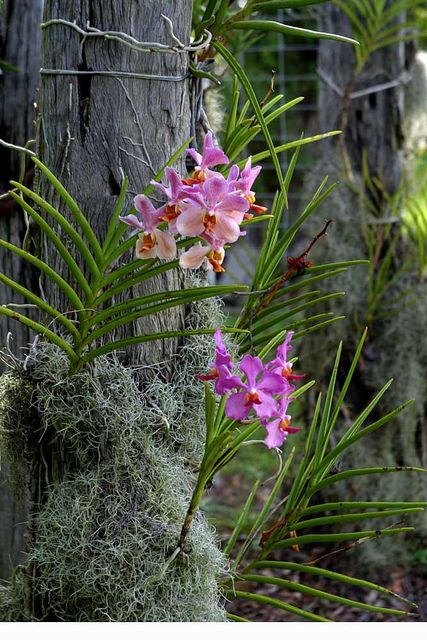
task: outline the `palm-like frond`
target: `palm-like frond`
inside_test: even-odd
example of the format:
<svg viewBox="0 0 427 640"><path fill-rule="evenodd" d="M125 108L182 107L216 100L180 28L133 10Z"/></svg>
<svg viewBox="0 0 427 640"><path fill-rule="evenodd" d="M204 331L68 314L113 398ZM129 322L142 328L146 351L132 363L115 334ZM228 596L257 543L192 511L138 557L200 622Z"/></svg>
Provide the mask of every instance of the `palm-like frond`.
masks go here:
<svg viewBox="0 0 427 640"><path fill-rule="evenodd" d="M355 49L357 63L356 68L356 73L360 72L369 58L375 51L396 43L414 38L414 33L420 29L415 18L410 18L403 22L398 18L408 10L412 10L418 5L425 4L424 0L398 0L392 3L388 3L384 0L334 0L334 3L344 11L350 22L353 37L358 40L360 46Z"/></svg>
<svg viewBox="0 0 427 640"><path fill-rule="evenodd" d="M117 260L126 252L135 246L136 236L123 241L126 225L118 221L118 217L122 212L126 196L127 180L123 182L116 206L110 221L103 246L99 242L87 219L75 201L59 181L38 158L32 159L57 192L66 206L74 225L63 215L39 195L17 181L12 183L22 195L12 191L11 195L27 214L40 228L68 268L69 280L64 279L43 260L1 239L0 247L15 254L35 267L58 287L69 303L70 309L66 314L5 275L0 273L0 280L20 294L30 303L52 319L48 324L34 321L5 306L0 308L0 314L21 322L57 345L68 355L72 370L76 370L99 355L129 346L149 341L202 333L213 333L214 329L166 332L144 335L116 341L110 339L116 329L140 318L159 313L177 306L212 297L245 290L246 286L220 285L161 292L110 304L114 297L155 276L177 267L177 260L159 264L156 260L134 260L125 265L116 267ZM61 231L61 238L55 231L50 221L57 224ZM46 217L42 217L27 200L43 211ZM74 247L79 256L74 257L68 247ZM109 338L108 344L100 344L99 339ZM183 152L181 147L170 162ZM181 241L185 245L192 241Z"/></svg>
<svg viewBox="0 0 427 640"><path fill-rule="evenodd" d="M416 607L412 602L375 583L315 566L321 559L303 563L268 558L272 552L292 550L293 558L299 547L314 544L328 545L337 543L347 548L370 539L411 532L413 527L396 525L367 528L362 525L366 521L407 516L420 512L427 506L426 502L362 502L316 503L315 497L329 485L365 475L400 472L425 472L425 469L386 467L351 469L338 473L333 473L333 468L341 454L359 440L381 428L395 417L408 403L404 404L372 423L362 427L392 382L387 383L334 444L332 436L366 337L366 332L360 342L340 393L334 403L336 377L340 361L340 348L337 354L325 400L319 395L300 464L291 485L288 496L279 510L281 502L275 505L277 495L287 477L294 450L290 454L264 506L255 518L236 554L236 543L251 512L258 484L254 485L225 550L231 560L233 584L226 582L227 594L231 600L241 598L280 608L300 617L312 619L312 614L277 598L268 598L249 589L251 584L268 584L289 592L296 591L317 599L337 602L348 607L395 616L410 616ZM404 609L373 605L367 602L347 598L330 591L304 584L295 574L318 576L332 583L336 582L376 591L386 597L397 600L405 605ZM261 537L261 549L256 553L253 544ZM350 531L342 529L346 524L353 525ZM322 533L315 532L318 527L322 527Z"/></svg>

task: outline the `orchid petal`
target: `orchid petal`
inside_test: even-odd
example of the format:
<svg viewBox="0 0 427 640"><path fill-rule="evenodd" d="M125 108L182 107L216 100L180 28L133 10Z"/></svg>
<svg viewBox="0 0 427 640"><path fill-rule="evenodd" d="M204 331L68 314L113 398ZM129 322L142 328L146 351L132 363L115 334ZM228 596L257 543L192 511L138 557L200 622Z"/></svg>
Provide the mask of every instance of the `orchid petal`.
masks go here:
<svg viewBox="0 0 427 640"><path fill-rule="evenodd" d="M251 405L246 403L246 392L238 392L230 395L226 403L225 408L225 412L228 417L234 420L240 421L246 419L249 414L251 409Z"/></svg>
<svg viewBox="0 0 427 640"><path fill-rule="evenodd" d="M249 210L250 204L247 199L242 196L235 193L228 193L219 203L216 207L216 211L219 211L227 213L230 215L237 214L241 214L243 220L243 213Z"/></svg>
<svg viewBox="0 0 427 640"><path fill-rule="evenodd" d="M194 160L196 164L196 165L200 166L202 162L202 155L198 153L195 149L190 148L186 150L187 154L191 156Z"/></svg>
<svg viewBox="0 0 427 640"><path fill-rule="evenodd" d="M154 233L156 240L157 257L165 259L172 260L176 255L176 244L175 240L172 235L164 231L161 231L157 229Z"/></svg>
<svg viewBox="0 0 427 640"><path fill-rule="evenodd" d="M210 250L210 247L203 246L199 245L195 245L181 255L179 261L180 266L185 269L191 268L194 269L200 268Z"/></svg>
<svg viewBox="0 0 427 640"><path fill-rule="evenodd" d="M231 390L242 388L242 383L239 377L234 375L231 375L229 370L226 366L222 365L217 368L218 376L216 380L215 387L215 392L220 395L224 395Z"/></svg>
<svg viewBox="0 0 427 640"><path fill-rule="evenodd" d="M243 357L241 361L240 368L246 376L247 380L247 384L248 388L256 388L256 379L259 374L264 370L264 366L262 362L259 357L255 357L247 354Z"/></svg>
<svg viewBox="0 0 427 640"><path fill-rule="evenodd" d="M221 201L222 197L228 193L229 189L229 185L223 176L219 175L220 176L214 176L207 178L203 185L203 194L205 195L208 206L210 209L214 208L217 203Z"/></svg>
<svg viewBox="0 0 427 640"><path fill-rule="evenodd" d="M202 169L217 165L228 164L229 160L225 153L220 149L216 147L212 147L205 150L203 154L203 159L201 165L200 165Z"/></svg>
<svg viewBox="0 0 427 640"><path fill-rule="evenodd" d="M263 376L260 382L258 383L257 388L269 393L275 394L279 394L285 392L288 388L288 384L286 380L281 376L270 372L266 372Z"/></svg>
<svg viewBox="0 0 427 640"><path fill-rule="evenodd" d="M239 239L240 235L240 228L238 222L228 215L223 214L216 216L215 233L216 238L224 243L225 242L234 243Z"/></svg>
<svg viewBox="0 0 427 640"><path fill-rule="evenodd" d="M133 214L131 214L127 216L119 216L119 218L123 223L141 230L145 229L144 223L136 216Z"/></svg>
<svg viewBox="0 0 427 640"><path fill-rule="evenodd" d="M233 182L237 180L239 176L239 169L238 165L232 165L231 170L230 168L229 174L227 178L227 180L229 183Z"/></svg>
<svg viewBox="0 0 427 640"><path fill-rule="evenodd" d="M171 198L175 200L183 186L181 178L177 172L171 167L166 167L165 174L169 182L170 188Z"/></svg>
<svg viewBox="0 0 427 640"><path fill-rule="evenodd" d="M195 205L187 208L180 214L176 221L176 226L179 233L184 236L195 237L201 234L204 230L204 226L203 219L205 212L197 206Z"/></svg>
<svg viewBox="0 0 427 640"><path fill-rule="evenodd" d="M272 396L263 392L259 390L257 393L258 394L259 404L254 404L254 408L256 413L258 417L263 418L269 418L274 416L277 410L276 402Z"/></svg>
<svg viewBox="0 0 427 640"><path fill-rule="evenodd" d="M265 425L267 430L268 434L265 439L264 442L268 448L280 448L283 444L286 438L286 433L279 428L280 420L273 420Z"/></svg>
<svg viewBox="0 0 427 640"><path fill-rule="evenodd" d="M149 249L144 248L143 238L139 237L136 244L136 250L135 252L136 258L144 260L148 259L157 258L157 247L155 246Z"/></svg>

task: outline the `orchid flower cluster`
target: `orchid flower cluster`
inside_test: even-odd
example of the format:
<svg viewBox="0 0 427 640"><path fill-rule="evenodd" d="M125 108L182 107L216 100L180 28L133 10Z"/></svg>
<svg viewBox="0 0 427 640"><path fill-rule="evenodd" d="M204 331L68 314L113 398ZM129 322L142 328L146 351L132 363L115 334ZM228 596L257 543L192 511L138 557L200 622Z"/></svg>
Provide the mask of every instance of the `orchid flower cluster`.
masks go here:
<svg viewBox="0 0 427 640"><path fill-rule="evenodd" d="M135 256L140 259L161 258L170 260L175 258L177 251L175 236L198 238L203 241L194 245L180 256L179 264L183 268L198 268L207 260L207 266L217 272L223 272L224 246L237 241L244 233L239 227L243 220L253 218L253 213L263 213L267 209L256 204L252 186L261 170L261 166L252 167L250 157L241 173L237 165L232 166L227 177L210 168L215 166L229 163L229 159L222 150L214 145L213 136L210 131L204 138L203 154L199 154L195 149L187 149L187 153L192 157L196 164L192 177L183 179L172 167L166 167L165 174L169 185L154 181L150 182L167 197L167 203L156 209L146 195L137 195L134 200L134 205L138 215L131 214L120 218L121 221L139 230Z"/></svg>
<svg viewBox="0 0 427 640"><path fill-rule="evenodd" d="M288 351L292 348L290 343L294 332L289 331L284 342L277 349L276 357L264 365L259 357L244 355L238 367L245 377L245 381L233 372L235 367L230 354L223 343L221 331L217 330L215 334L215 361L210 365L211 369L208 374L199 374L198 378L204 381L215 380L215 392L222 396L232 392L226 400L225 411L227 417L237 421L246 420L254 412L256 416L266 428L267 435L264 441L268 448L278 448L282 446L288 435L298 432L300 428L290 426L291 417L288 413L289 404L293 400L292 393L295 389L292 381L301 380L305 375L295 375L292 370L292 364L288 359Z"/></svg>

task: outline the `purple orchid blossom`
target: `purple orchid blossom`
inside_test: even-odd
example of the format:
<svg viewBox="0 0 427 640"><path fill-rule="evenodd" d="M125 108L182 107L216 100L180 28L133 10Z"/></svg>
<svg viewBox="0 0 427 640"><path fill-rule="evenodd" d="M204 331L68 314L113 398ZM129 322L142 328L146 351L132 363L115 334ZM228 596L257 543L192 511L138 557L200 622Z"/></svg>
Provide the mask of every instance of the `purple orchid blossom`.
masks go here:
<svg viewBox="0 0 427 640"><path fill-rule="evenodd" d="M221 331L219 329L215 331L214 338L216 347L215 352L215 361L210 364L210 374L198 374L197 376L199 380L206 381L215 380L215 392L220 395L225 395L226 393L240 384L240 379L236 376L231 375L234 365L232 362L231 356L223 342Z"/></svg>
<svg viewBox="0 0 427 640"><path fill-rule="evenodd" d="M250 211L258 213L266 209L255 204L255 194L252 190L252 186L261 169L260 165L252 168L250 157L241 173L238 165L231 166L226 177L210 167L230 162L224 151L215 145L212 131L205 135L202 154L193 149L186 150L197 164L192 178L182 178L176 170L171 167L165 167L165 180L160 181L152 180L151 184L162 192L166 199L166 204L156 209L145 195L138 195L134 200L137 215L133 214L119 217L121 221L139 230L136 246L136 256L141 259L156 258L173 259L177 252L175 236L179 235L183 238L199 238L202 242L191 247L181 253L179 263L183 269L196 269L207 263L207 268L219 273L224 271L223 263L225 254L224 245L233 243L246 234L240 227L243 220L253 217Z"/></svg>
<svg viewBox="0 0 427 640"><path fill-rule="evenodd" d="M230 192L230 186L226 179L219 175L214 175L201 183L199 193L184 199L181 205L182 212L177 221L177 229L182 236L197 237L204 233L210 234L216 239L223 242L235 242L240 236L240 225L243 220L245 212L249 209L249 202L236 191Z"/></svg>
<svg viewBox="0 0 427 640"><path fill-rule="evenodd" d="M175 240L172 235L157 228L161 221L164 214L164 207L156 209L145 195L137 195L134 200L134 205L140 217L139 218L133 214L118 217L123 222L143 232L138 235L136 247L136 257L142 259L156 258L173 259L176 254L176 245Z"/></svg>
<svg viewBox="0 0 427 640"><path fill-rule="evenodd" d="M264 366L260 358L248 354L243 357L240 363L239 368L246 377L246 383L240 377L232 374L234 367L230 355L222 340L221 330L216 330L215 335L215 360L211 365L210 373L196 376L201 380L208 381L215 380L215 392L220 395L226 395L231 391L225 403L225 413L228 418L241 422L248 418L252 410L260 421L267 429L267 435L264 441L268 448L278 448L282 446L288 435L297 433L301 428L291 426L291 416L287 413L289 405L293 398L291 394L295 388L289 381L288 376L282 375L282 369L288 367L287 354L291 348L290 344L294 332L288 332L286 338L277 351L277 357Z"/></svg>
<svg viewBox="0 0 427 640"><path fill-rule="evenodd" d="M207 260L207 268L217 273L225 272L225 269L221 266L225 256L225 251L223 246L207 245L202 245L199 243L194 245L180 256L179 263L182 268L186 269L190 268L197 269Z"/></svg>
<svg viewBox="0 0 427 640"><path fill-rule="evenodd" d="M208 169L213 166L224 164L228 164L229 160L225 153L219 148L214 145L212 132L208 132L204 138L203 151L202 155L194 149L187 149L187 153L193 158L196 163L194 179L199 180L204 180L209 174Z"/></svg>
<svg viewBox="0 0 427 640"><path fill-rule="evenodd" d="M290 343L294 334L294 331L289 331L284 342L278 347L275 358L265 366L268 370L281 376L288 381L295 381L303 379L305 376L292 373L292 363L287 360L287 354L292 348Z"/></svg>
<svg viewBox="0 0 427 640"><path fill-rule="evenodd" d="M171 167L166 167L165 171L165 175L169 182L169 186L165 186L163 183L152 180L151 184L161 190L165 194L168 199L167 203L163 208L163 213L161 220L167 222L170 233L177 233L176 220L181 212L180 205L181 200L185 195L185 187L179 174Z"/></svg>
<svg viewBox="0 0 427 640"><path fill-rule="evenodd" d="M289 434L294 434L301 430L300 428L290 426L291 416L287 413L288 407L292 399L289 395L284 395L279 402L278 410L271 417L276 418L268 422L264 420L262 422L266 428L268 433L264 441L268 448L280 448L283 444Z"/></svg>
<svg viewBox="0 0 427 640"><path fill-rule="evenodd" d="M225 412L229 418L240 421L246 419L253 408L256 414L260 418L270 418L276 410L276 402L273 395L282 393L285 389L284 379L274 373L266 371L260 358L249 355L245 355L241 360L240 368L246 376L246 385L240 378L238 387L244 390L231 394L227 400Z"/></svg>

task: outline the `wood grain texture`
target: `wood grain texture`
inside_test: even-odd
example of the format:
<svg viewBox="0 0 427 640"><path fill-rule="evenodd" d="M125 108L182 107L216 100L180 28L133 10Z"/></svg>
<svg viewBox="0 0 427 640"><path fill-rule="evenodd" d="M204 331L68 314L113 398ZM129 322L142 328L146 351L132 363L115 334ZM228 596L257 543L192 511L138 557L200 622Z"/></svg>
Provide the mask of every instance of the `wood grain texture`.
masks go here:
<svg viewBox="0 0 427 640"><path fill-rule="evenodd" d="M91 76L43 76L41 86L41 123L39 153L42 160L59 178L77 201L102 240L119 191L122 172L129 178L129 194L127 203L148 184L156 172L189 136L191 119L188 80L177 82ZM173 44L162 13L172 20L175 34L185 43L189 42L192 4L190 0L175 1L171 0L135 0L127 2L103 1L46 0L44 21L59 18L74 21L83 28L88 24L99 29L125 32L140 40ZM170 76L185 75L188 70L188 54L138 53L119 43L98 38L87 39L83 47L80 35L68 27L53 25L43 30L42 66L46 68L77 70L117 70ZM117 339L131 335L180 328L183 324L183 310L172 310L126 328L116 335ZM174 339L136 347L127 353L126 360L132 364L150 364L166 360L175 352L177 343ZM184 279L178 271L154 279L132 292L134 296L159 290L181 288ZM43 196L64 213L64 208L48 184L41 179L40 186ZM66 302L46 283L47 296L56 307L66 309ZM44 247L49 261L59 273L64 273L63 265L49 246Z"/></svg>
<svg viewBox="0 0 427 640"><path fill-rule="evenodd" d="M0 13L0 59L19 68L17 72L5 70L0 77L0 138L21 146L35 136L34 119L35 115L34 104L39 79L40 57L40 33L39 26L42 14L43 0L5 0ZM7 485L7 467L2 460L0 475L0 578L7 578L16 564L22 560L22 548L27 508L13 499ZM0 201L0 237L21 247L25 231L25 223L21 212L11 199ZM32 290L37 289L37 276L29 266L12 254L0 250L0 271ZM11 347L18 356L22 358L22 350L32 339L30 331L22 325L2 317L0 323L0 348L4 346L8 332L12 333ZM0 145L0 192L6 192L10 178L18 179L21 155ZM1 283L0 288L0 305L13 302L22 303L23 299Z"/></svg>

